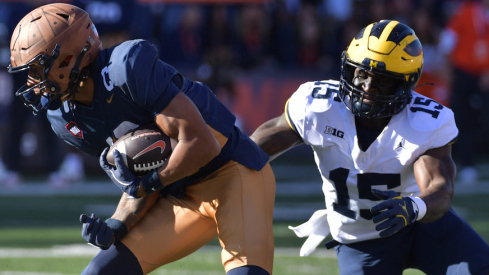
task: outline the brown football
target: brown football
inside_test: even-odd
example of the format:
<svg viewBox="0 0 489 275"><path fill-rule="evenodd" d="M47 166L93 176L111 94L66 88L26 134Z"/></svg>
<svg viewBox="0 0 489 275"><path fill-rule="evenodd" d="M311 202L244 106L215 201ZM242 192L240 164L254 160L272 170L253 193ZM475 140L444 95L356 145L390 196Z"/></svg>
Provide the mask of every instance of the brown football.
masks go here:
<svg viewBox="0 0 489 275"><path fill-rule="evenodd" d="M166 135L155 125L150 125L148 126L140 127L130 131L115 142L110 148L107 155L107 160L110 165L115 166L113 155L113 152L116 148L121 154L125 164L133 173L139 176L145 174L150 171L161 167L167 160L171 154L176 143L176 140L172 139Z"/></svg>

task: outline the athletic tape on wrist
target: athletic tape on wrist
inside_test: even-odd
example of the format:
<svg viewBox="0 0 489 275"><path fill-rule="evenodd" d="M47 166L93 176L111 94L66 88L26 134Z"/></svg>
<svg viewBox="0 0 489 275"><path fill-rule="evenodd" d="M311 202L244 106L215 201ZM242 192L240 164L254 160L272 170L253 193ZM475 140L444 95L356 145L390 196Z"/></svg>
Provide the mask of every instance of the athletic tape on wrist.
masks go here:
<svg viewBox="0 0 489 275"><path fill-rule="evenodd" d="M427 211L427 207L426 203L420 198L418 197L410 197L412 200L414 205L417 209L418 210L417 221L421 220L425 215Z"/></svg>
<svg viewBox="0 0 489 275"><path fill-rule="evenodd" d="M150 172L143 176L142 181L142 185L147 195L148 195L157 191L163 188L164 187L159 178L159 174L157 169Z"/></svg>
<svg viewBox="0 0 489 275"><path fill-rule="evenodd" d="M105 221L106 222L108 227L110 227L113 231L116 242L121 240L127 235L128 231L126 226L122 221L115 219L110 218Z"/></svg>

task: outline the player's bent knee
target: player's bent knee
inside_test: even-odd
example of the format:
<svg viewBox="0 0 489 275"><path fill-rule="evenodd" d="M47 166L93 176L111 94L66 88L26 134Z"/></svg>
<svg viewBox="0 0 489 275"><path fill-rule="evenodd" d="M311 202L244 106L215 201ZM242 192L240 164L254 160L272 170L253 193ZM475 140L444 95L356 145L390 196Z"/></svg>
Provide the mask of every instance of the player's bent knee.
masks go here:
<svg viewBox="0 0 489 275"><path fill-rule="evenodd" d="M120 242L116 242L107 250L102 250L89 264L82 273L82 275L99 275L97 274L112 275L128 274L135 275L142 275L144 274L140 265L136 257L124 244Z"/></svg>
<svg viewBox="0 0 489 275"><path fill-rule="evenodd" d="M227 275L269 275L269 273L265 270L262 268L258 266L249 265L247 266L243 266L236 268L233 269L228 272L227 271Z"/></svg>

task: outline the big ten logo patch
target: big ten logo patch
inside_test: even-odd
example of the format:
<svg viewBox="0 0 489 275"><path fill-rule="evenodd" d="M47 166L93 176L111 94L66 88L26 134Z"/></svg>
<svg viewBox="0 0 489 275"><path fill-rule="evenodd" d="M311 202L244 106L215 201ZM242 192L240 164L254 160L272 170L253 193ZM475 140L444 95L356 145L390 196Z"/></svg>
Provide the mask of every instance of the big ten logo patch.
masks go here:
<svg viewBox="0 0 489 275"><path fill-rule="evenodd" d="M329 134L340 138L344 138L344 132L342 131L340 131L332 127L328 126L326 126L324 133L327 134Z"/></svg>

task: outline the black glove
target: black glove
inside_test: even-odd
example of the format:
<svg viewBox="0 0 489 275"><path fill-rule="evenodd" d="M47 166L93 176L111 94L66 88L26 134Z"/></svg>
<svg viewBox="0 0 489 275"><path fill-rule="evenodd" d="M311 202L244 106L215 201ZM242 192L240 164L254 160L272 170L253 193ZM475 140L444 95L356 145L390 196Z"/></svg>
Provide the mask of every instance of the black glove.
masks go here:
<svg viewBox="0 0 489 275"><path fill-rule="evenodd" d="M99 163L102 168L116 185L124 192L137 199L137 194L139 187L140 182L141 184L141 179L134 175L125 164L119 151L114 149L113 155L115 164L116 167L112 167L107 160L107 155L109 148L105 148L100 157Z"/></svg>
<svg viewBox="0 0 489 275"><path fill-rule="evenodd" d="M385 201L371 208L371 212L375 215L373 218L373 223L378 223L384 221L376 226L376 230L380 232L380 237L386 237L394 234L400 230L416 221L417 217L417 211L414 211L413 200L408 197L401 197L397 192L391 191L382 191L374 189L371 192L377 197Z"/></svg>
<svg viewBox="0 0 489 275"><path fill-rule="evenodd" d="M114 243L115 239L114 233L111 227L109 227L105 221L103 221L94 214L89 217L84 214L80 215L80 222L84 223L83 224L82 231L82 237L90 244L105 250L107 249Z"/></svg>
<svg viewBox="0 0 489 275"><path fill-rule="evenodd" d="M161 182L158 175L158 170L153 170L147 173L141 178L137 177L134 173L133 174L125 164L122 158L121 154L118 150L114 150L113 154L116 167L115 168L110 165L106 159L109 148L105 148L99 159L99 163L102 168L117 186L124 192L134 198L138 198L138 191L141 182L146 195L148 195L160 190L164 187Z"/></svg>

